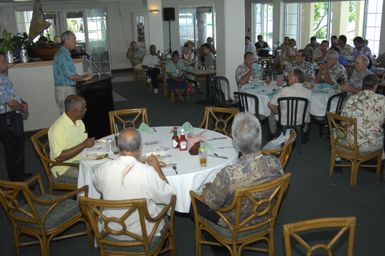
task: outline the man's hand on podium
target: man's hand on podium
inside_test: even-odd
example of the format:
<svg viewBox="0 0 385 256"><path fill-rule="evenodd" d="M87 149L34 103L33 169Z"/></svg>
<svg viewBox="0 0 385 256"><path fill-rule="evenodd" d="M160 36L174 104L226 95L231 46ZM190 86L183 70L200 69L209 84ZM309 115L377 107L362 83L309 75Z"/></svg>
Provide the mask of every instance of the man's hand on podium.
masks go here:
<svg viewBox="0 0 385 256"><path fill-rule="evenodd" d="M85 73L87 74L83 74L82 77L83 78L82 81L87 81L91 79L92 79L93 76L92 73Z"/></svg>

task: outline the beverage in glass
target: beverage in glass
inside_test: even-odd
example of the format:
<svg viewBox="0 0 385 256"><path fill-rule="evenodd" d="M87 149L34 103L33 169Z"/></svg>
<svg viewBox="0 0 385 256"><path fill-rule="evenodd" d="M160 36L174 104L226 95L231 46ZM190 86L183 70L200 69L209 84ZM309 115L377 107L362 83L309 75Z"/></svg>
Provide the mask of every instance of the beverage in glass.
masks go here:
<svg viewBox="0 0 385 256"><path fill-rule="evenodd" d="M204 146L202 142L201 145L199 149L199 156L200 166L202 167L206 167L207 165L207 151Z"/></svg>

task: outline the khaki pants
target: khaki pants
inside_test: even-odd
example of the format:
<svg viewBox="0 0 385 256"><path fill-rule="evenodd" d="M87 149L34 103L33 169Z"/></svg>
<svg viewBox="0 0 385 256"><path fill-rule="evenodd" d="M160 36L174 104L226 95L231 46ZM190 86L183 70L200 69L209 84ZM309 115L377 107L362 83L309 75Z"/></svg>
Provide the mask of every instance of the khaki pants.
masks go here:
<svg viewBox="0 0 385 256"><path fill-rule="evenodd" d="M61 115L65 110L64 102L67 96L72 95L76 95L76 88L73 86L55 86L55 99L58 105L60 112Z"/></svg>

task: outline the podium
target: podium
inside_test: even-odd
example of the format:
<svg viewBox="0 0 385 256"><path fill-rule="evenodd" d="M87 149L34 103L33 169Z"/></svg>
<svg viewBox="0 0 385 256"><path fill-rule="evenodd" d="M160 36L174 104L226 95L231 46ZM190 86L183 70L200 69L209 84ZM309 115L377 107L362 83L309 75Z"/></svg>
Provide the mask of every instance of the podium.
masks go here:
<svg viewBox="0 0 385 256"><path fill-rule="evenodd" d="M103 74L99 79L99 76L94 76L91 80L84 82L78 82L76 88L77 86L77 94L81 96L85 99L87 106L87 110L85 115L83 119L89 137L94 137L97 139L109 135L110 133L109 117L108 112L113 110L113 105L112 86L111 81L112 77L111 75Z"/></svg>

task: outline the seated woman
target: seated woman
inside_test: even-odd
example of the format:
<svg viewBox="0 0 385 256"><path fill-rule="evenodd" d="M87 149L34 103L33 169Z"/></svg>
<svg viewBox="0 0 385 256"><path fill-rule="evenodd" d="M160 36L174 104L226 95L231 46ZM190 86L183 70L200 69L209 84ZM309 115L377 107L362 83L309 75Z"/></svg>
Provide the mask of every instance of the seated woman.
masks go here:
<svg viewBox="0 0 385 256"><path fill-rule="evenodd" d="M165 64L165 69L166 73L169 78L167 79L168 89L176 94L178 100L183 103L184 102L182 94L183 90L187 89L188 84L185 78L186 74L183 72L184 66L183 60L180 60L179 52L175 50L172 54L172 60L167 62L166 66Z"/></svg>
<svg viewBox="0 0 385 256"><path fill-rule="evenodd" d="M357 56L354 63L354 67L353 73L349 81L343 84L342 87L343 90L349 92L354 93L354 94L362 90L362 84L364 77L365 77L370 74L374 74L372 72L368 70L369 61L368 57L362 54Z"/></svg>
<svg viewBox="0 0 385 256"><path fill-rule="evenodd" d="M339 56L338 52L337 52L333 50L329 50L327 56L327 63L323 64L321 64L315 80L316 83L325 82L323 83L332 84L339 84L343 83L347 81L347 75L345 67L341 65L338 61Z"/></svg>
<svg viewBox="0 0 385 256"><path fill-rule="evenodd" d="M236 81L238 85L238 87L240 87L246 84L256 84L258 80L258 76L257 72L253 69L252 65L254 62L254 54L251 52L246 52L244 55L244 63L238 66L235 73L236 79Z"/></svg>

